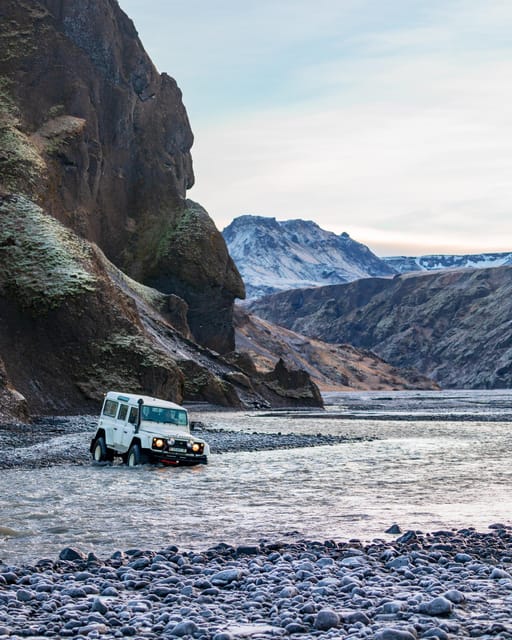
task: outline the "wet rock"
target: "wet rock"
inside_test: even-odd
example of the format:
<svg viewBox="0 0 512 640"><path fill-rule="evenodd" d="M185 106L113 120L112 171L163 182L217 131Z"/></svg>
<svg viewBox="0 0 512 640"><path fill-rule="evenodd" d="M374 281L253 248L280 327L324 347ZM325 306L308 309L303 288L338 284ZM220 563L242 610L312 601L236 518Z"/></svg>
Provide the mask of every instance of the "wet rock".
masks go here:
<svg viewBox="0 0 512 640"><path fill-rule="evenodd" d="M27 602L33 599L34 595L32 592L25 589L19 589L16 593L17 600L21 601L22 602Z"/></svg>
<svg viewBox="0 0 512 640"><path fill-rule="evenodd" d="M68 547L61 551L59 555L59 559L62 560L74 562L88 559L87 558L87 555L79 549Z"/></svg>
<svg viewBox="0 0 512 640"><path fill-rule="evenodd" d="M457 553L454 558L454 562L465 564L472 561L472 557L468 554L464 553Z"/></svg>
<svg viewBox="0 0 512 640"><path fill-rule="evenodd" d="M400 534L402 531L398 524L395 523L386 530L385 533L390 534Z"/></svg>
<svg viewBox="0 0 512 640"><path fill-rule="evenodd" d="M439 640L449 640L449 635L442 629L438 627L434 627L429 629L422 634L420 638L431 638Z"/></svg>
<svg viewBox="0 0 512 640"><path fill-rule="evenodd" d="M453 607L453 603L445 597L439 596L428 602L421 603L419 607L419 611L425 615L434 616L448 616L452 611Z"/></svg>
<svg viewBox="0 0 512 640"><path fill-rule="evenodd" d="M218 585L220 586L228 584L239 579L240 575L240 570L235 568L231 569L226 569L214 574L211 578L211 583L214 585Z"/></svg>
<svg viewBox="0 0 512 640"><path fill-rule="evenodd" d="M325 631L330 629L334 627L338 627L340 623L340 616L335 612L330 609L321 609L317 614L314 621L314 627L319 630Z"/></svg>
<svg viewBox="0 0 512 640"><path fill-rule="evenodd" d="M502 579L512 579L512 575L508 572L504 570L498 568L494 568L491 573L490 576L491 579L499 580Z"/></svg>
<svg viewBox="0 0 512 640"><path fill-rule="evenodd" d="M395 628L386 628L377 632L374 636L375 640L417 640L417 635L409 631Z"/></svg>
<svg viewBox="0 0 512 640"><path fill-rule="evenodd" d="M180 637L193 635L198 632L199 628L195 622L191 620L184 620L171 628L168 634Z"/></svg>
<svg viewBox="0 0 512 640"><path fill-rule="evenodd" d="M442 596L450 601L455 604L460 604L466 600L465 595L460 591L456 589L452 589L448 591L447 591L442 594Z"/></svg>
<svg viewBox="0 0 512 640"><path fill-rule="evenodd" d="M103 601L99 598L94 598L91 608L92 611L97 612L101 614L103 614L107 613L108 609L108 608Z"/></svg>

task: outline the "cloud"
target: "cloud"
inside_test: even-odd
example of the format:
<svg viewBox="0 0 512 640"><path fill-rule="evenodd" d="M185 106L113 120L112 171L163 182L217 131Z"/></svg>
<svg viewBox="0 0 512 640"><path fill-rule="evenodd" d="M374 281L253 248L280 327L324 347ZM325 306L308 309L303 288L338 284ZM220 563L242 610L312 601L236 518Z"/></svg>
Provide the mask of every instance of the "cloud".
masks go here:
<svg viewBox="0 0 512 640"><path fill-rule="evenodd" d="M346 100L342 92L327 101L323 95L317 103L291 109L275 109L196 130L195 162L198 188L191 194L206 203L221 226L239 213L252 212L267 215L313 218L332 230L350 229L354 222L363 219L366 227L383 231L400 218L397 233L409 230L422 234L427 226L433 252L436 244L469 242L468 232L475 235L483 248L503 248L512 229L505 214L512 209L512 198L508 186L512 172L511 156L512 120L508 107L512 99L512 92L505 80L512 73L512 60L496 62L491 60L477 64L444 64L440 73L437 59L421 59L416 66L412 60L390 64L378 78L371 78L369 69L365 81L375 88L379 83L387 89L376 93L376 102ZM491 230L494 223L497 233L493 239Z"/></svg>

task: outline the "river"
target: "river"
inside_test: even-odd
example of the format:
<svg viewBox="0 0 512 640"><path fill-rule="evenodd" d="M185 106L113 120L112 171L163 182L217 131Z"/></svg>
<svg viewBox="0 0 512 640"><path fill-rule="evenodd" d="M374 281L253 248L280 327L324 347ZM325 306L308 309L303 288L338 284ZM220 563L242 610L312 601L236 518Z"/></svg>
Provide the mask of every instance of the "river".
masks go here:
<svg viewBox="0 0 512 640"><path fill-rule="evenodd" d="M303 538L323 540L390 538L384 531L395 522L403 529L437 530L473 526L484 531L493 522L509 524L512 512L512 421L512 392L425 392L329 394L326 413L250 412L195 413L193 418L225 429L276 432L330 433L365 437L369 440L302 449L212 454L208 465L189 468L66 465L47 468L3 470L0 475L0 560L6 563L30 562L43 557L55 558L63 547L75 546L103 557L117 549L142 548L155 550L174 543L182 549L205 549L220 542L239 544L266 540Z"/></svg>

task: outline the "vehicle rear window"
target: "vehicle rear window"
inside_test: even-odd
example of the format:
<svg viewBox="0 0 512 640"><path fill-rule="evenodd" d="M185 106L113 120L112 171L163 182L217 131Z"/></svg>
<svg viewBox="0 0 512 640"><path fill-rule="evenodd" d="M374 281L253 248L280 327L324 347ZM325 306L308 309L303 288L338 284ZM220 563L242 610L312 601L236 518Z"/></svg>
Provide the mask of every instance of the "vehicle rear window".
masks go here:
<svg viewBox="0 0 512 640"><path fill-rule="evenodd" d="M110 400L106 400L103 411L103 414L110 417L115 417L117 412L118 404L120 403Z"/></svg>

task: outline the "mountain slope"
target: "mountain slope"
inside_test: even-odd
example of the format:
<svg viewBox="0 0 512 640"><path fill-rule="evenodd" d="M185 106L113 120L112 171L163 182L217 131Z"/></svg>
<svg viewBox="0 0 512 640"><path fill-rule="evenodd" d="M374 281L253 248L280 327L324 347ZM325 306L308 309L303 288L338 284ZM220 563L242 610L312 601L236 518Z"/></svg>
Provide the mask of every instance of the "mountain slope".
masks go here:
<svg viewBox="0 0 512 640"><path fill-rule="evenodd" d="M388 362L399 367L413 367L445 387L458 388L509 388L512 384L512 266L481 270L463 269L398 276L392 279L366 279L343 285L284 292L251 303L249 310L261 317L306 335L333 343L345 342L374 351Z"/></svg>
<svg viewBox="0 0 512 640"><path fill-rule="evenodd" d="M272 370L280 357L307 372L322 391L405 389L434 389L438 386L431 380L412 370L398 369L390 365L370 351L356 348L347 344L329 344L280 327L249 313L243 307L235 306L235 328L237 349L250 355L258 370L264 372Z"/></svg>
<svg viewBox="0 0 512 640"><path fill-rule="evenodd" d="M418 257L398 256L386 257L382 258L385 262L399 273L406 273L420 271L429 271L445 269L462 268L489 268L510 265L512 265L512 252L504 252L500 253L487 253L458 255L440 254L426 255Z"/></svg>
<svg viewBox="0 0 512 640"><path fill-rule="evenodd" d="M396 271L376 256L365 246L353 240L345 233L339 235L323 230L315 222L299 220L279 221L273 218L245 215L237 218L223 230L224 239L244 281L248 298L256 298L276 291L309 286L319 286L351 281L361 277L394 275Z"/></svg>

